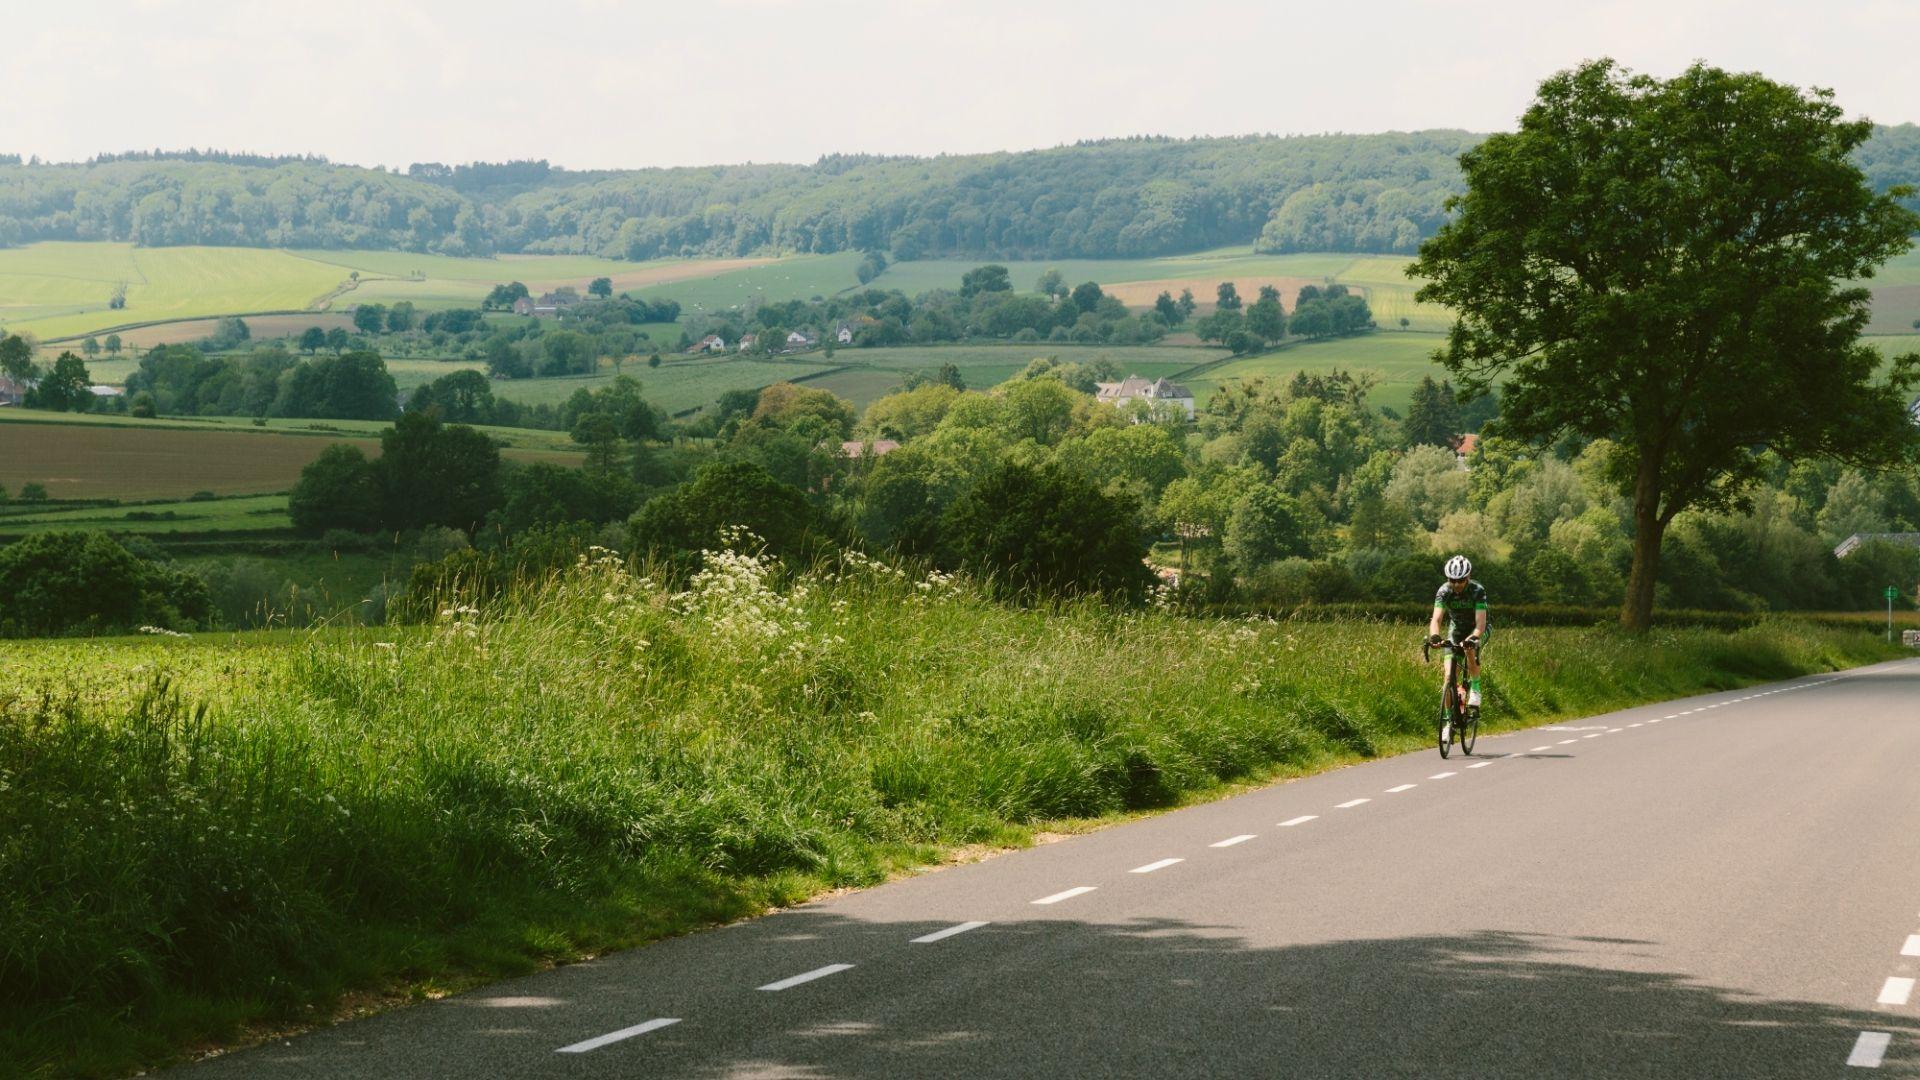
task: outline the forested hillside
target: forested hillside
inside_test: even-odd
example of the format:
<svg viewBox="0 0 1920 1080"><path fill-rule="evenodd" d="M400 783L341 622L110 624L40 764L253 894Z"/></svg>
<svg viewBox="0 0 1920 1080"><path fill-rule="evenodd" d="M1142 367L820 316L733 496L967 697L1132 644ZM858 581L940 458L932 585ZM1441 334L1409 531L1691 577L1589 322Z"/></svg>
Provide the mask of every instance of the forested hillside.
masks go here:
<svg viewBox="0 0 1920 1080"><path fill-rule="evenodd" d="M333 164L318 158L274 158L206 152L110 155L81 164L40 164L0 158L0 244L45 240L120 240L156 246L185 244L392 249L470 255L510 252L580 253L621 258L886 250L896 257L1079 258L1158 256L1247 243L1265 251L1411 252L1439 223L1445 199L1460 187L1454 158L1480 136L1458 130L1366 135L1110 140L1029 152L915 158L833 155L812 164L569 172L541 162L412 165L406 174ZM1859 157L1878 188L1920 180L1920 126L1881 127Z"/></svg>

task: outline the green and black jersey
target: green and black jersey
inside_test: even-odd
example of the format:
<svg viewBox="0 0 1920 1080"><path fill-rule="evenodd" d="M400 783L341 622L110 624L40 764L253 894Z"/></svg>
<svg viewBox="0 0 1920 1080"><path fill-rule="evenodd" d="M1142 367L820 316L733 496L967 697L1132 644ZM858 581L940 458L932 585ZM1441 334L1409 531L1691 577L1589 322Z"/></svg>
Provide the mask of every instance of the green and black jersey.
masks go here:
<svg viewBox="0 0 1920 1080"><path fill-rule="evenodd" d="M1447 582L1441 585L1435 599L1435 608L1445 612L1447 620L1447 636L1457 642L1474 633L1477 627L1476 612L1483 611L1488 607L1486 589L1477 581L1470 581L1464 590L1454 591Z"/></svg>

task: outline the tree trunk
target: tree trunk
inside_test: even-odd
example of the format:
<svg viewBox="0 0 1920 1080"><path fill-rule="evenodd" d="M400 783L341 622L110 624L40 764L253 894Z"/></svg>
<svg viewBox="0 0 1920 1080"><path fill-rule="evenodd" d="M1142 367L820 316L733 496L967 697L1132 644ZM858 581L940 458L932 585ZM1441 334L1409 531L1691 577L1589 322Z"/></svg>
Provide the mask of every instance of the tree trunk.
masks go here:
<svg viewBox="0 0 1920 1080"><path fill-rule="evenodd" d="M1632 565L1620 619L1621 628L1633 632L1650 630L1662 538L1667 522L1659 513L1658 464L1643 456L1636 481L1634 508L1635 533L1633 540Z"/></svg>

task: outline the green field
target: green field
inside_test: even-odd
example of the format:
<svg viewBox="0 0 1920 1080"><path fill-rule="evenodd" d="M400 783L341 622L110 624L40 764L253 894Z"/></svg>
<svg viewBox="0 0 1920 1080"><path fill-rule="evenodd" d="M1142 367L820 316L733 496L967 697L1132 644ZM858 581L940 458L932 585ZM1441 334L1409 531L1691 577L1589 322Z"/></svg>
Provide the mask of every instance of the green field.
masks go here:
<svg viewBox="0 0 1920 1080"><path fill-rule="evenodd" d="M674 414L708 406L729 390L757 389L778 381L804 380L808 385L832 390L861 407L902 383L909 372L931 372L947 362L959 368L970 389L987 390L1017 373L1038 356L1083 363L1110 357L1127 373L1151 377L1169 376L1227 355L1222 349L1166 345L1122 347L1031 343L838 349L832 359L817 351L791 358L737 357L670 358L659 369L629 362L622 373L639 381L645 397ZM605 387L615 376L611 367L603 366L597 375L497 381L492 386L497 397L532 404L560 404L578 390ZM462 364L419 361L410 375L422 379L459 368Z"/></svg>
<svg viewBox="0 0 1920 1080"><path fill-rule="evenodd" d="M1124 347L1032 343L859 349L837 351L834 361L847 364L847 370L808 381L809 386L831 390L862 407L902 384L909 372L932 372L945 363L955 364L970 389L986 390L1017 374L1035 358L1050 357L1063 362L1089 363L1110 358L1126 373L1151 378L1168 377L1228 355L1224 349L1164 345Z"/></svg>
<svg viewBox="0 0 1920 1080"><path fill-rule="evenodd" d="M831 255L807 255L790 257L767 265L729 271L700 279L650 285L631 290L637 295L652 299L672 299L680 303L687 314L718 311L754 300L779 301L825 297L859 286L855 270L864 256L851 252Z"/></svg>
<svg viewBox="0 0 1920 1080"><path fill-rule="evenodd" d="M1405 412L1413 390L1423 376L1443 377L1445 372L1430 360L1431 352L1445 342L1439 334L1378 332L1355 337L1289 345L1264 354L1230 360L1182 378L1201 401L1225 383L1258 377L1282 381L1297 372L1342 369L1375 373L1380 379L1369 401Z"/></svg>
<svg viewBox="0 0 1920 1080"><path fill-rule="evenodd" d="M13 538L34 533L80 529L101 529L114 532L148 534L201 533L243 534L284 531L291 528L285 495L267 495L114 506L81 506L55 505L35 510L31 504L14 503L0 509L0 538Z"/></svg>
<svg viewBox="0 0 1920 1080"><path fill-rule="evenodd" d="M584 256L503 255L496 258L462 258L395 252L313 250L294 252L304 258L337 267L341 273L359 271L362 282L346 298L349 302L390 303L406 300L426 309L477 305L495 285L518 280L536 294L569 285L584 294L589 281L604 276L611 279L616 292L638 291L730 273L770 262L766 259L657 260L637 263Z"/></svg>
<svg viewBox="0 0 1920 1080"><path fill-rule="evenodd" d="M10 332L27 331L46 339L139 322L250 311L303 310L341 284L346 275L338 268L270 249L191 247L142 248L120 243L45 242L0 251L0 322ZM127 284L127 306L120 310L109 309L110 294L121 281Z"/></svg>
<svg viewBox="0 0 1920 1080"><path fill-rule="evenodd" d="M643 363L625 365L622 373L639 381L645 398L673 414L708 406L729 390L758 389L775 382L804 378L838 366L813 354L806 360L786 360L757 357L699 357L668 360L658 368L649 368ZM611 366L603 366L597 375L495 381L492 388L496 397L528 404L559 405L581 389L594 390L610 384L616 376Z"/></svg>

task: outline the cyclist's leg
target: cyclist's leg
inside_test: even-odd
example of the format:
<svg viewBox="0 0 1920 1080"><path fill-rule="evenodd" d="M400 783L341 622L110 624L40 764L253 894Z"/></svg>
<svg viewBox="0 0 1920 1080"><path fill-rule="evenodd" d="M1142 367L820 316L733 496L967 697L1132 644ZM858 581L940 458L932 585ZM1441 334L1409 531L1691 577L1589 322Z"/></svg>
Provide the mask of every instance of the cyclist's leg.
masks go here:
<svg viewBox="0 0 1920 1080"><path fill-rule="evenodd" d="M1468 700L1469 707L1476 708L1481 704L1481 649L1485 642L1468 645L1467 651Z"/></svg>

